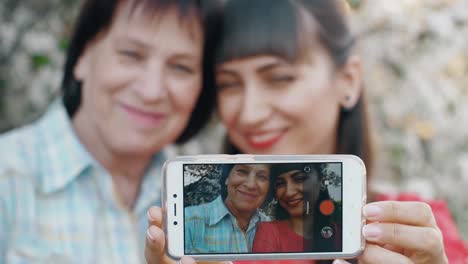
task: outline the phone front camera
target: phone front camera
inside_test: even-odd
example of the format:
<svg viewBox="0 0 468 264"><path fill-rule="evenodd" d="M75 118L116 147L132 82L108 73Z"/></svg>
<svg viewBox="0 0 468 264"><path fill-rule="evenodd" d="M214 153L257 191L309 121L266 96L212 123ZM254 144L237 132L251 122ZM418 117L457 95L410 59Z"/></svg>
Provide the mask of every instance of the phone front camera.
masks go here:
<svg viewBox="0 0 468 264"><path fill-rule="evenodd" d="M177 198L177 194L173 194L173 198Z"/></svg>
<svg viewBox="0 0 468 264"><path fill-rule="evenodd" d="M176 225L179 223L176 221L174 221L173 224Z"/></svg>

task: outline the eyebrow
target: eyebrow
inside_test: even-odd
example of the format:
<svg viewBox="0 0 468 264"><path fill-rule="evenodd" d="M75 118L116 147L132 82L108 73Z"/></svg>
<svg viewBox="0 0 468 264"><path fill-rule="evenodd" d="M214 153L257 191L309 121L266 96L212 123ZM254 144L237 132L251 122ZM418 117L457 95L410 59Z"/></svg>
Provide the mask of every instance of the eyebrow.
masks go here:
<svg viewBox="0 0 468 264"><path fill-rule="evenodd" d="M273 69L287 65L287 63L280 61L275 61L262 66L259 69L255 70L259 73L263 73L269 71Z"/></svg>
<svg viewBox="0 0 468 264"><path fill-rule="evenodd" d="M152 49L152 45L148 43L139 39L139 38L127 35L124 36L121 36L117 37L118 44L119 43L128 43L132 45L135 45L141 48L149 50ZM198 58L197 54L190 52L175 50L173 51L175 55L173 57L177 59L184 59L195 60Z"/></svg>
<svg viewBox="0 0 468 264"><path fill-rule="evenodd" d="M237 168L253 169L252 168L252 167L248 165L244 164L237 164Z"/></svg>
<svg viewBox="0 0 468 264"><path fill-rule="evenodd" d="M138 46L142 48L146 48L146 49L150 48L150 44L147 43L141 40L136 37L131 36L127 34L119 36L116 37L117 43L118 44L127 43Z"/></svg>
<svg viewBox="0 0 468 264"><path fill-rule="evenodd" d="M293 177L299 174L304 174L306 173L300 170L293 170L293 173L290 174L290 177ZM292 171L289 171L282 173L277 177L280 178L281 176L286 177L285 175L290 173Z"/></svg>
<svg viewBox="0 0 468 264"><path fill-rule="evenodd" d="M275 68L285 66L289 64L286 62L278 61L274 61L276 62L271 62L266 64L266 65L261 66L260 68L255 71L258 73L263 73L271 70ZM228 69L225 69L221 67L218 67L216 70L217 74L226 74L236 76L240 75L236 72L236 71Z"/></svg>

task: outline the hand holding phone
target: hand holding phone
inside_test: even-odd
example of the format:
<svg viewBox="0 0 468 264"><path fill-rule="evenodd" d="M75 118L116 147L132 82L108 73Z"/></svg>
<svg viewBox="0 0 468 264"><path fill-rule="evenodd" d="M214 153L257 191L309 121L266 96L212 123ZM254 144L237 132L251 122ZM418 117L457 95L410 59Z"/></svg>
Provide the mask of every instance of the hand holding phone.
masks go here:
<svg viewBox="0 0 468 264"><path fill-rule="evenodd" d="M167 237L167 253L175 259L187 255L200 260L267 259L314 259L354 257L362 251L364 243L361 233L363 222L361 209L365 201L365 166L358 157L346 155L327 155L323 156L303 155L261 156L245 155L220 155L216 156L203 156L181 157L166 162L164 169L163 203L165 211L165 226Z"/></svg>

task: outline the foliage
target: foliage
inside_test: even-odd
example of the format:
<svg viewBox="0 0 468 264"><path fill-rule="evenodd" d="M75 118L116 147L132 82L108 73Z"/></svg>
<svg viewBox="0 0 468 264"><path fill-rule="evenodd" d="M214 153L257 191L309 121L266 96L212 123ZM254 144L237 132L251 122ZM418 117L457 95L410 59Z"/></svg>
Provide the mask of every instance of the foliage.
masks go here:
<svg viewBox="0 0 468 264"><path fill-rule="evenodd" d="M221 188L220 181L222 171L221 166L217 165L186 165L184 168L184 206L188 206L197 205L209 202L215 199L220 193Z"/></svg>

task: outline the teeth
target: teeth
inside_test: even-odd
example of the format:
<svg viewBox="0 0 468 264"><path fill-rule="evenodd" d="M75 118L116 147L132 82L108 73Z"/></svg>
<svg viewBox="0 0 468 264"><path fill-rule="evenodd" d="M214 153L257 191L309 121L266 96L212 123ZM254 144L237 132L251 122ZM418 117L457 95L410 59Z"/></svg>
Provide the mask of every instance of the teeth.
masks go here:
<svg viewBox="0 0 468 264"><path fill-rule="evenodd" d="M250 140L255 143L267 141L271 140L278 136L281 133L275 132L270 132L272 133L267 133L256 135L254 135L250 136Z"/></svg>

